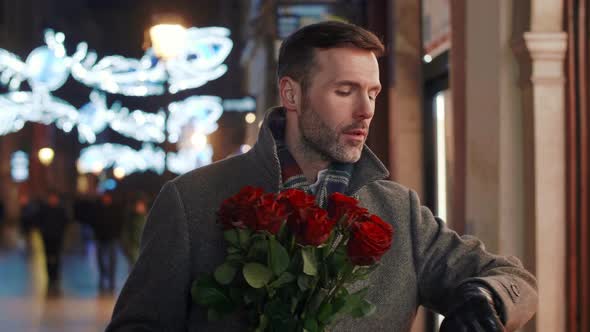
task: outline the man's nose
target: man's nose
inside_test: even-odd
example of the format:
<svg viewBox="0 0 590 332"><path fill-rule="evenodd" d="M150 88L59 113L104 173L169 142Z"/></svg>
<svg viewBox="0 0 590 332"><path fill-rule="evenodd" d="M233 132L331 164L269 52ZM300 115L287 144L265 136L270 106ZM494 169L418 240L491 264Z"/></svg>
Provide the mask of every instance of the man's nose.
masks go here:
<svg viewBox="0 0 590 332"><path fill-rule="evenodd" d="M370 119L373 117L374 113L374 101L369 98L371 97L367 96L359 97L359 101L355 111L354 115L356 119Z"/></svg>

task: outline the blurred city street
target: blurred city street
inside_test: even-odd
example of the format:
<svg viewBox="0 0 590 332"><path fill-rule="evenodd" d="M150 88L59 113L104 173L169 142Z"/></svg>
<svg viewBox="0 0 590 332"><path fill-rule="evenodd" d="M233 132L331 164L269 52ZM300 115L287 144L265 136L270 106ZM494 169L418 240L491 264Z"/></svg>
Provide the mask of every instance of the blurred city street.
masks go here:
<svg viewBox="0 0 590 332"><path fill-rule="evenodd" d="M42 248L42 241L38 233L34 232L32 237L30 254L23 248L9 250L0 249L0 331L23 332L51 331L70 332L103 331L110 318L116 297L128 273L128 269L124 259L118 259L117 274L117 286L113 294L100 294L98 290L98 271L94 243L89 242L78 250L71 250L64 252L60 295L47 295L47 278L44 270L45 259Z"/></svg>

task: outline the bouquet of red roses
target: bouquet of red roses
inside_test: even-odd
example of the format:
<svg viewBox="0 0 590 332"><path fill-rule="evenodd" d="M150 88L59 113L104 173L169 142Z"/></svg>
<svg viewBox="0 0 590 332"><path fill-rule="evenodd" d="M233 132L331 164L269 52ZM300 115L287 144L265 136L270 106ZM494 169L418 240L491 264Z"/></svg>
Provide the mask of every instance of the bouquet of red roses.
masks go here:
<svg viewBox="0 0 590 332"><path fill-rule="evenodd" d="M224 238L227 243L227 254L223 263L217 267L212 275L203 276L194 281L191 290L193 301L208 309L208 320L220 319L223 315L237 311L245 313L254 331L309 332L322 331L342 316L365 317L375 312L375 306L364 298L369 287L350 293L346 286L366 278L376 268L381 257L392 245L393 227L357 204L357 199L337 193L330 195L327 211L317 206L314 197L296 189L289 189L278 194L266 193L261 189L248 186L223 202L218 213L218 221L224 230Z"/></svg>

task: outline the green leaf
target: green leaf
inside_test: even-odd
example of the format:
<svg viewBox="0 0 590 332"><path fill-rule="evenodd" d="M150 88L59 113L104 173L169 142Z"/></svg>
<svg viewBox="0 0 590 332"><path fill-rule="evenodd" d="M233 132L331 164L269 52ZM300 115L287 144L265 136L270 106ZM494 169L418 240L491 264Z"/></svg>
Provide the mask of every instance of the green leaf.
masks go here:
<svg viewBox="0 0 590 332"><path fill-rule="evenodd" d="M333 307L331 303L327 302L320 306L319 311L317 317L318 321L325 324L328 323L333 314Z"/></svg>
<svg viewBox="0 0 590 332"><path fill-rule="evenodd" d="M369 316L373 314L376 310L376 306L370 302L366 300L363 299L358 305L352 312L351 315L356 318L360 318Z"/></svg>
<svg viewBox="0 0 590 332"><path fill-rule="evenodd" d="M235 229L229 229L225 231L224 230L223 235L225 240L233 246L235 247L239 247L240 244L238 236L238 231Z"/></svg>
<svg viewBox="0 0 590 332"><path fill-rule="evenodd" d="M247 248L249 246L251 237L252 231L248 229L237 229L238 236L239 246L243 248Z"/></svg>
<svg viewBox="0 0 590 332"><path fill-rule="evenodd" d="M279 288L285 285L294 281L295 280L295 276L289 272L285 272L279 276L276 280L269 284L269 287L274 288Z"/></svg>
<svg viewBox="0 0 590 332"><path fill-rule="evenodd" d="M276 276L280 275L288 268L290 261L289 255L286 249L273 237L269 241L269 265Z"/></svg>
<svg viewBox="0 0 590 332"><path fill-rule="evenodd" d="M269 248L267 237L262 234L257 234L252 237L250 247L248 253L248 258L259 261L263 262L267 262L267 258L268 246Z"/></svg>
<svg viewBox="0 0 590 332"><path fill-rule="evenodd" d="M226 285L230 284L233 280L237 271L237 268L226 262L217 267L214 273L215 280L220 284L222 285Z"/></svg>
<svg viewBox="0 0 590 332"><path fill-rule="evenodd" d="M289 243L290 237L290 233L286 222L283 222L279 231L277 235L277 238L283 243Z"/></svg>
<svg viewBox="0 0 590 332"><path fill-rule="evenodd" d="M304 264L303 265L303 272L308 275L312 276L316 276L317 274L317 260L316 256L315 249L314 247L304 247L301 251Z"/></svg>
<svg viewBox="0 0 590 332"><path fill-rule="evenodd" d="M193 282L191 290L191 294L194 302L200 305L209 307L212 306L231 306L232 303L228 296L224 293L222 289L219 289L217 283L209 277L205 277Z"/></svg>
<svg viewBox="0 0 590 332"><path fill-rule="evenodd" d="M328 261L328 265L329 267L331 276L336 276L344 267L346 263L347 259L346 248L344 247L339 247L338 249L333 252Z"/></svg>
<svg viewBox="0 0 590 332"><path fill-rule="evenodd" d="M368 291L370 286L367 286L354 293L351 294L345 297L346 302L344 306L340 310L340 312L347 313L351 313L355 311L361 304Z"/></svg>
<svg viewBox="0 0 590 332"><path fill-rule="evenodd" d="M249 285L254 288L260 288L265 286L270 280L272 276L272 271L265 266L259 263L246 263L243 268L243 273L244 277Z"/></svg>
<svg viewBox="0 0 590 332"><path fill-rule="evenodd" d="M317 321L312 317L307 317L304 322L304 328L306 331L313 332L318 332L319 329Z"/></svg>
<svg viewBox="0 0 590 332"><path fill-rule="evenodd" d="M377 263L367 267L359 267L355 270L354 274L353 279L358 280L363 280L368 278L371 273L377 269L380 265L381 264Z"/></svg>
<svg viewBox="0 0 590 332"><path fill-rule="evenodd" d="M290 305L279 298L275 298L266 304L264 311L265 314L273 324L271 325L276 326L280 322L285 322L292 318L292 315L290 311Z"/></svg>
<svg viewBox="0 0 590 332"><path fill-rule="evenodd" d="M269 321L267 316L263 314L261 314L259 320L259 324L256 330L258 331L258 330L262 332L263 331L265 331L268 325Z"/></svg>
<svg viewBox="0 0 590 332"><path fill-rule="evenodd" d="M307 275L301 274L303 275L299 275L297 279L297 284L300 290L303 291L310 289L313 283L313 277L311 277Z"/></svg>

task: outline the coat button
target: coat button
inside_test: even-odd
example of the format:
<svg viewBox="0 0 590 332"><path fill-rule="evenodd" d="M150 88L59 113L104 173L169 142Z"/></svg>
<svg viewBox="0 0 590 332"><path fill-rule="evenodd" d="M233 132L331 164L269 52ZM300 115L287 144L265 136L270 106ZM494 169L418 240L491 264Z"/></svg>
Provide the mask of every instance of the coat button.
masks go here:
<svg viewBox="0 0 590 332"><path fill-rule="evenodd" d="M511 289L513 292L517 297L520 296L520 292L519 287L515 284L511 284Z"/></svg>

